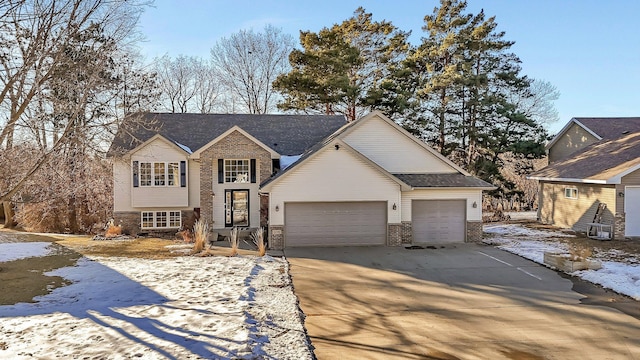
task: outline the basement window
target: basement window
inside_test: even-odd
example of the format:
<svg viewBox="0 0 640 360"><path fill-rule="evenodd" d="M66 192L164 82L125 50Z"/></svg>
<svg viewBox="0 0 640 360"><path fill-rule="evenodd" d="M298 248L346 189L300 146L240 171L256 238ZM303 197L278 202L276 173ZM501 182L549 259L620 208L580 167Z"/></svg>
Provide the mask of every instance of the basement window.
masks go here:
<svg viewBox="0 0 640 360"><path fill-rule="evenodd" d="M577 199L578 197L578 189L575 187L567 187L563 190L565 190L565 198L572 199Z"/></svg>

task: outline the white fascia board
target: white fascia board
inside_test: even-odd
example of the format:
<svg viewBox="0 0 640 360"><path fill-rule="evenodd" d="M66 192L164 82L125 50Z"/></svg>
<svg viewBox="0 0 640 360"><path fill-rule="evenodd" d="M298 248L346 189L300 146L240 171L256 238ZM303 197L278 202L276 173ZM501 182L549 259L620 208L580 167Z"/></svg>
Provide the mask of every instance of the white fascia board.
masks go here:
<svg viewBox="0 0 640 360"><path fill-rule="evenodd" d="M151 143L157 140L161 140L182 152L188 155L190 154L183 148L174 142L160 134L156 134L141 144L130 150L127 153L123 154L122 158L129 158L135 153L141 149L145 147Z"/></svg>
<svg viewBox="0 0 640 360"><path fill-rule="evenodd" d="M547 181L560 182L581 183L604 184L608 184L607 180L593 179L588 179L566 178L552 178L536 176L528 176L525 178L532 180Z"/></svg>
<svg viewBox="0 0 640 360"><path fill-rule="evenodd" d="M607 178L607 183L612 184L621 184L621 178L625 176L639 169L640 169L640 164L637 164L637 165L630 167L626 170L608 179Z"/></svg>

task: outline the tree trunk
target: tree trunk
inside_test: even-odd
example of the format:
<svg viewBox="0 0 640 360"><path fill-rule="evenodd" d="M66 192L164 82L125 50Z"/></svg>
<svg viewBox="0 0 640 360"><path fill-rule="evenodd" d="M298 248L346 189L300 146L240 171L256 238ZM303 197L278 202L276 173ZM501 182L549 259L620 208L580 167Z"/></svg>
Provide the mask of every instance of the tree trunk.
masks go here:
<svg viewBox="0 0 640 360"><path fill-rule="evenodd" d="M12 203L9 201L3 201L2 204L4 212L4 227L7 228L14 228L16 224L14 221L14 215Z"/></svg>

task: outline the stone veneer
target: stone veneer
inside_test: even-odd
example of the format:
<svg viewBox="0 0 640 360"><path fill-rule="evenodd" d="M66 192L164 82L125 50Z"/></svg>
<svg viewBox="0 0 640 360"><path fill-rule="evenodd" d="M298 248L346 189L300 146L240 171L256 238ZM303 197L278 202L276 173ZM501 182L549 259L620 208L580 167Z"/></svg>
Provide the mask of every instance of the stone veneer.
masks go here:
<svg viewBox="0 0 640 360"><path fill-rule="evenodd" d="M213 218L213 189L214 181L217 182L217 159L257 159L256 163L259 173L256 179L258 184L267 179L271 176L272 167L271 154L266 150L238 131L236 130L231 133L205 150L200 155L200 197L201 217L210 223ZM258 194L250 194L250 196L258 196ZM209 228L212 229L216 227L210 225ZM219 194L216 196L223 196L223 194Z"/></svg>
<svg viewBox="0 0 640 360"><path fill-rule="evenodd" d="M280 250L284 249L284 226L277 226L271 225L273 226L269 226L268 247L273 250Z"/></svg>
<svg viewBox="0 0 640 360"><path fill-rule="evenodd" d="M625 240L625 230L626 213L620 213L616 212L614 217L613 236L615 240Z"/></svg>
<svg viewBox="0 0 640 360"><path fill-rule="evenodd" d="M403 223L402 221L402 230L401 234L402 244L411 244L413 239L412 238L412 222L408 221L404 221Z"/></svg>
<svg viewBox="0 0 640 360"><path fill-rule="evenodd" d="M466 242L473 243L480 243L482 240L483 229L483 225L482 221L467 221L467 227L466 231L467 235L466 238Z"/></svg>
<svg viewBox="0 0 640 360"><path fill-rule="evenodd" d="M389 246L398 246L402 245L402 224L388 224L387 238L386 245Z"/></svg>

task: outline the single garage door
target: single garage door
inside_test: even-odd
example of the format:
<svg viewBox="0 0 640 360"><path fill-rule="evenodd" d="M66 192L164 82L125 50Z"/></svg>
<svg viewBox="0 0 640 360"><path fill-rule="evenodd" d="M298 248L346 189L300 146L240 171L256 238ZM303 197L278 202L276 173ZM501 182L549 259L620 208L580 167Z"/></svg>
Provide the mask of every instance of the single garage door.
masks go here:
<svg viewBox="0 0 640 360"><path fill-rule="evenodd" d="M640 187L629 187L625 187L624 209L626 218L625 219L625 236L640 236Z"/></svg>
<svg viewBox="0 0 640 360"><path fill-rule="evenodd" d="M387 225L386 202L311 202L309 203L286 203L285 208L285 246L324 246L347 245L382 245L386 243L386 231Z"/></svg>
<svg viewBox="0 0 640 360"><path fill-rule="evenodd" d="M466 200L412 200L412 218L413 242L418 243L457 243L464 242L466 237Z"/></svg>

